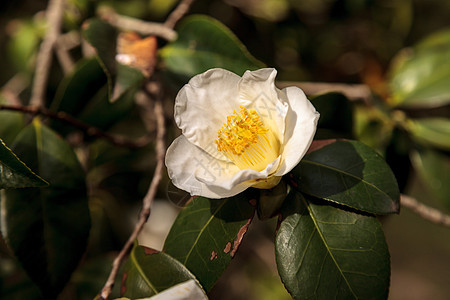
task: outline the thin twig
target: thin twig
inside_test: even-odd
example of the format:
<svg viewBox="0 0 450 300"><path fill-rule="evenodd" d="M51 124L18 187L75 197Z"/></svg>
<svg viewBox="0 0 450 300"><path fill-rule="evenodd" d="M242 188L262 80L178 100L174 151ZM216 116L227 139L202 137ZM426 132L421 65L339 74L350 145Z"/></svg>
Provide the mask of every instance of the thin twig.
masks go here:
<svg viewBox="0 0 450 300"><path fill-rule="evenodd" d="M102 8L98 13L102 19L115 27L119 28L123 30L127 30L134 31L143 35L154 35L165 39L169 41L174 41L177 37L177 33L172 29L160 23L150 22L144 21L130 17L117 14L115 11L109 8Z"/></svg>
<svg viewBox="0 0 450 300"><path fill-rule="evenodd" d="M64 74L66 75L70 74L74 67L75 63L67 50L59 47L57 46L55 50L57 57L62 69Z"/></svg>
<svg viewBox="0 0 450 300"><path fill-rule="evenodd" d="M177 22L188 12L191 5L194 1L195 0L182 0L178 5L172 12L165 21L164 26L171 28L174 28Z"/></svg>
<svg viewBox="0 0 450 300"><path fill-rule="evenodd" d="M55 50L60 64L63 70L64 74L69 74L73 70L75 63L70 54L69 51L75 47L81 44L81 40L80 36L77 32L73 31L59 36L55 44Z"/></svg>
<svg viewBox="0 0 450 300"><path fill-rule="evenodd" d="M450 215L447 215L440 211L434 208L428 206L407 195L401 195L401 205L408 208L417 214L421 217L433 223L445 226L450 228Z"/></svg>
<svg viewBox="0 0 450 300"><path fill-rule="evenodd" d="M114 260L110 274L100 294L100 299L108 299L110 295L115 282L115 279L122 263L131 249L136 239L142 230L150 215L151 207L157 191L158 186L162 178L162 172L164 167L165 147L165 125L164 114L161 95L156 98L154 109L154 113L156 118L157 135L156 140L156 155L157 163L154 172L153 178L149 187L148 191L143 200L142 209L140 213L138 221L132 233L118 255Z"/></svg>
<svg viewBox="0 0 450 300"><path fill-rule="evenodd" d="M83 131L87 136L102 138L107 140L113 144L117 146L132 148L137 148L142 147L146 145L150 142L151 138L149 134L141 137L136 140L131 140L127 138L120 136L112 135L101 130L97 128L87 124L75 118L64 112L53 112L43 107L30 106L12 105L0 105L0 110L17 111L33 115L40 115L64 122Z"/></svg>
<svg viewBox="0 0 450 300"><path fill-rule="evenodd" d="M370 103L371 93L370 89L367 85L363 84L354 84L332 83L306 82L293 82L283 81L281 82L277 82L277 86L280 88L291 86L296 86L300 88L308 95L313 95L321 93L332 92L339 92L343 94L351 100L362 100L367 103Z"/></svg>
<svg viewBox="0 0 450 300"><path fill-rule="evenodd" d="M28 87L29 83L29 76L23 73L16 73L12 78L7 81L1 89L2 93L6 93L10 96L12 96L18 99L18 96ZM20 101L18 102L13 101L12 104L15 104L20 105L21 103Z"/></svg>
<svg viewBox="0 0 450 300"><path fill-rule="evenodd" d="M46 34L40 48L37 56L35 73L34 77L31 100L30 101L30 105L39 107L44 105L45 100L44 98L51 64L52 54L52 50L58 38L60 31L64 8L64 0L50 0L48 6L46 13L48 21Z"/></svg>

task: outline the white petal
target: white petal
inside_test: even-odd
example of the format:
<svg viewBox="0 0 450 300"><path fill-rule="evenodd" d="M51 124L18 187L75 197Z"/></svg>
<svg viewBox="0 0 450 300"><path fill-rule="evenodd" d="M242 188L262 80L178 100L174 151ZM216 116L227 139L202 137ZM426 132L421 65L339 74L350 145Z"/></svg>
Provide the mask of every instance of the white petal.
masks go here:
<svg viewBox="0 0 450 300"><path fill-rule="evenodd" d="M200 148L192 144L183 135L175 139L168 149L166 156L166 164L169 176L175 186L188 192L192 195L197 195L215 199L233 196L243 191L257 182L250 180L266 178L277 170L281 159L280 157L266 167L266 169L260 172L253 170L241 170L232 163L216 159Z"/></svg>
<svg viewBox="0 0 450 300"><path fill-rule="evenodd" d="M289 109L286 118L286 127L284 147L282 155L282 161L280 167L275 175L281 176L287 173L297 165L306 153L310 146L316 131L317 123L320 115L315 109L302 90L296 87L288 87L282 90L285 94L289 103Z"/></svg>
<svg viewBox="0 0 450 300"><path fill-rule="evenodd" d="M214 157L220 159L229 161L222 153L218 151L214 142L217 138L217 132L226 121L226 117L232 114L234 110L239 110L239 106L242 105L238 96L238 84L240 77L233 73L226 70L217 68L209 70L192 78L179 92L176 98L175 105L175 121L185 137L193 144L200 147Z"/></svg>
<svg viewBox="0 0 450 300"><path fill-rule="evenodd" d="M278 169L281 159L281 155L277 159L267 165L265 169L261 171L258 171L250 169L239 170L238 172L225 174L223 175L228 175L221 177L220 180L210 181L205 180L203 177L196 174L196 178L201 182L207 184L212 187L215 186L215 187L227 190L232 190L236 186L244 184L249 187L257 182L248 182L248 181L260 179L264 179L272 175Z"/></svg>
<svg viewBox="0 0 450 300"><path fill-rule="evenodd" d="M203 290L195 280L191 279L185 282L172 286L172 287L161 292L151 297L136 299L139 300L208 300L208 299Z"/></svg>
<svg viewBox="0 0 450 300"><path fill-rule="evenodd" d="M244 104L247 108L256 110L262 118L265 125L269 127L271 131L275 133L279 139L281 143L283 143L285 124L285 118L288 108L288 104L283 101L279 96L280 90L275 87L275 79L277 72L274 68L265 68L254 71L246 71L239 83L239 96Z"/></svg>

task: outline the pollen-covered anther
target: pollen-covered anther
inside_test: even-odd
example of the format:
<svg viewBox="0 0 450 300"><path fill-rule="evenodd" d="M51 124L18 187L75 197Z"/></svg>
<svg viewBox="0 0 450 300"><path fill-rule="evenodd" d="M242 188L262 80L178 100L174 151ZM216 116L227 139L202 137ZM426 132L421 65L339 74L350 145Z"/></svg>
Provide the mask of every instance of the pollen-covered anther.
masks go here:
<svg viewBox="0 0 450 300"><path fill-rule="evenodd" d="M253 169L259 171L263 170L267 165L278 157L279 153L279 142L272 132L264 124L261 118L255 110L248 111L245 107L241 106L238 114L235 110L232 115L227 116L226 123L223 124L222 128L218 130L218 138L216 139L217 149L222 152L241 169Z"/></svg>

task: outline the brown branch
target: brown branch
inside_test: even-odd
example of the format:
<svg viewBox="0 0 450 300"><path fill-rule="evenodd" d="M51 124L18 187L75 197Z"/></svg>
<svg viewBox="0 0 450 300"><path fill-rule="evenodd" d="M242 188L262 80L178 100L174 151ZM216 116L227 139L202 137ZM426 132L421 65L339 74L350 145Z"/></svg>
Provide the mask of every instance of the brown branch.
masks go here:
<svg viewBox="0 0 450 300"><path fill-rule="evenodd" d="M447 215L440 211L434 208L428 206L407 195L401 195L401 205L408 208L417 214L424 219L436 224L442 225L450 228L450 215Z"/></svg>
<svg viewBox="0 0 450 300"><path fill-rule="evenodd" d="M351 100L362 100L367 103L370 103L371 93L370 89L367 85L363 84L354 84L332 83L303 82L293 82L283 81L281 82L277 82L277 86L280 88L284 88L290 86L296 86L300 88L308 95L312 95L329 92L339 92L343 94Z"/></svg>
<svg viewBox="0 0 450 300"><path fill-rule="evenodd" d="M64 0L50 0L47 8L46 15L48 21L46 34L42 43L41 43L36 62L36 66L32 90L32 94L30 102L30 105L39 107L44 105L45 99L44 99L52 57L52 51L59 35L62 22L64 4Z"/></svg>
<svg viewBox="0 0 450 300"><path fill-rule="evenodd" d="M164 26L171 28L174 28L177 22L188 12L190 7L194 1L195 0L182 0L178 5L172 12L165 21Z"/></svg>
<svg viewBox="0 0 450 300"><path fill-rule="evenodd" d="M80 35L77 32L73 31L59 36L55 44L55 51L60 64L63 70L64 74L69 74L73 70L75 63L70 55L69 51L81 43Z"/></svg>
<svg viewBox="0 0 450 300"><path fill-rule="evenodd" d="M70 74L74 67L75 63L67 50L59 47L57 46L55 50L57 57L62 69L64 74L66 75Z"/></svg>
<svg viewBox="0 0 450 300"><path fill-rule="evenodd" d="M130 17L117 14L115 11L109 8L102 8L98 13L102 19L115 27L125 30L135 31L136 32L145 35L154 35L165 39L169 41L174 41L177 37L177 33L172 29L160 23L150 22L144 21Z"/></svg>
<svg viewBox="0 0 450 300"><path fill-rule="evenodd" d="M149 187L148 191L143 200L142 209L140 213L138 221L133 231L125 244L117 256L114 260L110 274L100 294L100 299L108 299L110 295L115 282L115 279L122 263L128 254L140 232L141 232L150 215L151 207L157 191L158 186L162 178L162 172L164 168L165 146L165 124L163 106L159 88L159 83L158 85L158 94L154 106L154 112L156 119L157 136L156 139L156 155L157 163L154 172L153 178Z"/></svg>
<svg viewBox="0 0 450 300"><path fill-rule="evenodd" d="M21 100L17 97L28 87L30 79L29 76L23 73L16 73L11 79L7 81L1 89L1 91L5 98L7 98L11 104L14 104L21 105Z"/></svg>
<svg viewBox="0 0 450 300"><path fill-rule="evenodd" d="M83 131L87 136L102 138L107 140L113 144L117 146L132 148L137 148L142 147L146 145L150 142L151 138L149 134L141 137L136 140L131 140L127 138L120 136L112 135L101 130L97 128L87 124L75 118L64 112L53 112L45 108L41 107L31 106L9 105L0 105L0 110L4 110L15 111L21 112L33 115L40 115L64 122Z"/></svg>

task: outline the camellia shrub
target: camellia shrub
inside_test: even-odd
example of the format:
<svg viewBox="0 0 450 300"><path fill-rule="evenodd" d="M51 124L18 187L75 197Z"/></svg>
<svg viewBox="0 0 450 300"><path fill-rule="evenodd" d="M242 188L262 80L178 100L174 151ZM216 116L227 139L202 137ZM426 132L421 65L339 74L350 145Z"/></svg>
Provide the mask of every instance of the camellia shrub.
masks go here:
<svg viewBox="0 0 450 300"><path fill-rule="evenodd" d="M17 280L12 283L0 276L0 295L6 299L85 299L205 299L239 251L255 218L276 224L272 232L278 274L287 292L295 299L388 299L390 283L390 254L380 222L381 216L399 213L402 197L397 179L402 177L392 159L392 148L403 150L395 152L394 160L406 157L425 179L448 180L449 116L437 114L425 118L409 112L419 107L436 108L449 106L449 31L438 32L411 49L401 51L391 65L385 95L367 93L367 98L357 101L344 92L310 92L302 83L277 81L277 70L254 58L232 31L214 18L204 15L183 16L191 1L183 1L163 23L153 23L119 14L110 7L96 7L97 15L78 19L79 24L63 23L64 1L51 0L47 12L46 27L33 33L40 44L34 43L35 60L18 73L25 77L25 92L6 86L0 100L0 179L2 259L15 266L5 273ZM137 238L151 213L155 198L182 206L160 250L138 244ZM142 200L138 221L130 200L115 202L116 198ZM430 183L430 191L443 199L449 195ZM128 210L134 211L131 227L125 220L130 218Z"/></svg>

